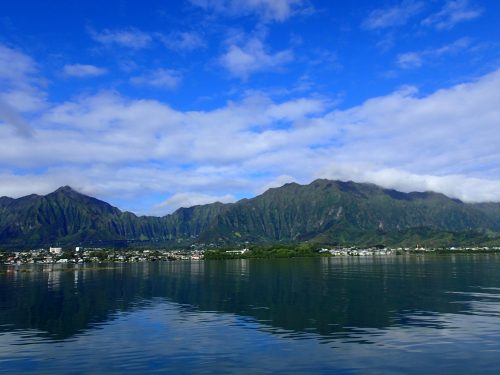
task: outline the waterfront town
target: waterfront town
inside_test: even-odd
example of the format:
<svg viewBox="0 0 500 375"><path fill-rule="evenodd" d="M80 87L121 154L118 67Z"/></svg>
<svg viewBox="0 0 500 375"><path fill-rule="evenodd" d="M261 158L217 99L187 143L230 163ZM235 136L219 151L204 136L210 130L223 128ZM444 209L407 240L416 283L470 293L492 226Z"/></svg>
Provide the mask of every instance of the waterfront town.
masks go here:
<svg viewBox="0 0 500 375"><path fill-rule="evenodd" d="M203 258L203 251L198 250L182 251L165 250L121 249L90 248L76 247L70 250L58 247L51 247L47 249L42 248L25 251L17 251L0 253L0 262L7 265L28 264L85 263L122 262L126 263L154 261L193 260L199 260Z"/></svg>
<svg viewBox="0 0 500 375"><path fill-rule="evenodd" d="M188 260L195 261L204 259L207 252L214 251L201 248L194 248L182 250L160 249L116 249L75 247L71 249L64 249L60 247L45 248L21 251L8 251L0 252L0 264L9 265L32 264L70 264L93 263L125 263ZM500 247L468 247L428 248L420 246L415 247L379 248L381 247L363 248L352 247L322 248L317 250L317 256L349 256L353 257L397 255L414 253L459 252L500 252ZM249 258L254 257L250 248L218 250L218 255L222 254L230 258Z"/></svg>

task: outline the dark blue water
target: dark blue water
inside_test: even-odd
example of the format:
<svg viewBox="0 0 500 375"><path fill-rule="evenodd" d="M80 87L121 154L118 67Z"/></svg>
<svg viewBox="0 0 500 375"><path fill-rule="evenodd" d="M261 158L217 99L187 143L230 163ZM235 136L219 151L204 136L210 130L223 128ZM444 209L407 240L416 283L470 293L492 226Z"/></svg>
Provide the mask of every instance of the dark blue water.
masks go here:
<svg viewBox="0 0 500 375"><path fill-rule="evenodd" d="M500 256L493 255L459 256L407 256L273 260L249 260L101 265L0 268L0 373L72 374L225 373L423 374L500 374Z"/></svg>

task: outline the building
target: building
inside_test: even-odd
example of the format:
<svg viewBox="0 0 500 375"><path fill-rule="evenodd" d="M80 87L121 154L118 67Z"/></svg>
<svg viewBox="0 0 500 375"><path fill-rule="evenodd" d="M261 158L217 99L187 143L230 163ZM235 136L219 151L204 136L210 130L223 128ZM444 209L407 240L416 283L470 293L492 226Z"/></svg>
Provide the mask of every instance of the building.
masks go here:
<svg viewBox="0 0 500 375"><path fill-rule="evenodd" d="M50 254L56 255L60 255L62 252L62 248L58 247L50 247L49 250Z"/></svg>

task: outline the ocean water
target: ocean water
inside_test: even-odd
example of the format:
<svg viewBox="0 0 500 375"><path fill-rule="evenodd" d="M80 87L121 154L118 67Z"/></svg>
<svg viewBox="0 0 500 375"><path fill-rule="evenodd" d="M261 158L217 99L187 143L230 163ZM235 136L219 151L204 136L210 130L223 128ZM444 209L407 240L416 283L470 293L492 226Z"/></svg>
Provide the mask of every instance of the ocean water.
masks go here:
<svg viewBox="0 0 500 375"><path fill-rule="evenodd" d="M489 254L474 255L313 258L273 260L179 261L158 263L0 267L0 373L13 374L31 373L36 374L231 374L235 373L268 374L500 374L500 256Z"/></svg>

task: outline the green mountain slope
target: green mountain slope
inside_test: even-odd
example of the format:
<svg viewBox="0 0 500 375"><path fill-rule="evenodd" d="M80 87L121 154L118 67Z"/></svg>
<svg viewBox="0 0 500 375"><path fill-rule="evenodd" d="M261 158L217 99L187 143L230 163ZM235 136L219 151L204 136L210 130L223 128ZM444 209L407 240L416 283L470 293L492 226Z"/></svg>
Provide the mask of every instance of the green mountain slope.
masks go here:
<svg viewBox="0 0 500 375"><path fill-rule="evenodd" d="M60 188L54 192L45 196L32 195L16 199L4 197L0 198L0 245L24 247L45 246L52 244L70 245L77 244L87 244L107 246L119 246L147 241L161 243L172 243L179 239L190 240L206 229L217 215L226 209L225 205L219 203L180 209L173 214L163 217L137 216L129 212L123 212L103 201L81 194L66 186Z"/></svg>
<svg viewBox="0 0 500 375"><path fill-rule="evenodd" d="M232 204L217 203L180 209L170 215L162 217L137 216L131 213L122 211L102 201L79 193L68 187L63 187L45 196L32 195L16 199L0 197L0 245L4 247L13 246L23 247L46 246L57 243L64 245L87 244L108 246L136 244L144 242L171 245L178 243L213 242L228 244L245 241L264 243L269 242L288 242L311 241L344 244L408 243L432 241L436 243L477 242L485 243L496 238L496 233L500 231L500 203L467 204L438 193L404 193L370 184L324 180L317 180L308 185L287 184L282 187L271 189L259 196Z"/></svg>
<svg viewBox="0 0 500 375"><path fill-rule="evenodd" d="M288 184L280 188L272 189L253 199L240 202L229 209L207 233L208 238L215 233L221 236L229 236L236 233L243 238L251 240L276 241L321 239L325 241L339 239L343 242L354 242L357 237L370 233L382 233L401 232L411 228L427 228L437 231L448 231L459 232L475 230L500 230L500 215L489 204L469 205L436 193L403 193L369 184L323 180L317 180L309 185Z"/></svg>

